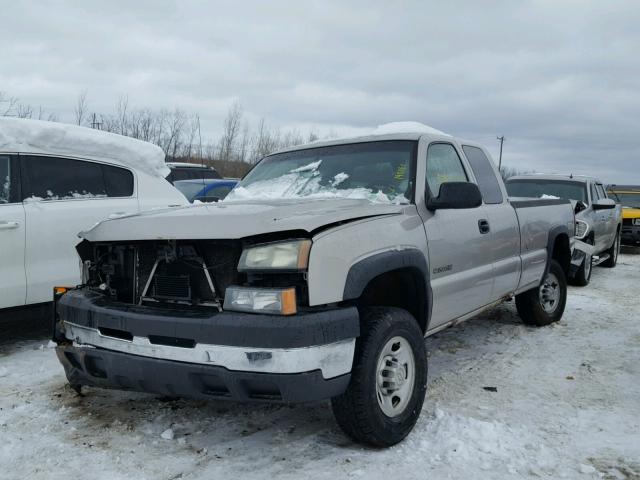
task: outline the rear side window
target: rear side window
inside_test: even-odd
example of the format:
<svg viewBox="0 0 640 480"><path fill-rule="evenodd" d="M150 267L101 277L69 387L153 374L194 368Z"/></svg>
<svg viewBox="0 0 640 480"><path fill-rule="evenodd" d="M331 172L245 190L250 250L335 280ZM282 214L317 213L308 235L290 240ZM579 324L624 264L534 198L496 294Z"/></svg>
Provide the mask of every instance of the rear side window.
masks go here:
<svg viewBox="0 0 640 480"><path fill-rule="evenodd" d="M468 178L460 159L453 145L445 143L436 143L429 146L427 154L426 179L432 196L438 196L442 184L448 182L467 182Z"/></svg>
<svg viewBox="0 0 640 480"><path fill-rule="evenodd" d="M56 200L79 198L98 198L110 196L131 196L133 192L133 175L128 170L120 168L87 161L54 157L27 156L22 158L22 164L24 168L24 181L23 198L27 199L31 198L35 199Z"/></svg>
<svg viewBox="0 0 640 480"><path fill-rule="evenodd" d="M106 191L108 197L129 197L133 195L134 187L134 183L133 174L127 169L106 165L102 165Z"/></svg>
<svg viewBox="0 0 640 480"><path fill-rule="evenodd" d="M473 146L463 146L462 148L468 160L478 182L478 186L481 192L485 204L499 204L503 202L503 197L501 189L492 165L490 161L481 149Z"/></svg>
<svg viewBox="0 0 640 480"><path fill-rule="evenodd" d="M11 166L10 157L6 156L0 156L0 204L6 203L10 203L11 187Z"/></svg>

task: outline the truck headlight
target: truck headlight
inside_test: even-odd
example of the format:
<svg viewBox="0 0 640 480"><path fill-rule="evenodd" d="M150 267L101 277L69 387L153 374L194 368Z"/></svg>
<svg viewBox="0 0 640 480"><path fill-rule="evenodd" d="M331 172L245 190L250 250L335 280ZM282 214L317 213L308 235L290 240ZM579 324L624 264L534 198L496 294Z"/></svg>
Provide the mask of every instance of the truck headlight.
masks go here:
<svg viewBox="0 0 640 480"><path fill-rule="evenodd" d="M311 242L309 239L300 240L281 242L277 242L249 247L243 250L238 266L238 271L284 270L301 271L307 269Z"/></svg>
<svg viewBox="0 0 640 480"><path fill-rule="evenodd" d="M232 287L228 287L225 292L224 306L222 307L226 310L276 314L285 315L291 315L297 312L295 288L276 289L272 288Z"/></svg>
<svg viewBox="0 0 640 480"><path fill-rule="evenodd" d="M584 238L584 237L587 233L588 229L588 225L587 223L583 221L577 220L575 226L575 236L580 239Z"/></svg>

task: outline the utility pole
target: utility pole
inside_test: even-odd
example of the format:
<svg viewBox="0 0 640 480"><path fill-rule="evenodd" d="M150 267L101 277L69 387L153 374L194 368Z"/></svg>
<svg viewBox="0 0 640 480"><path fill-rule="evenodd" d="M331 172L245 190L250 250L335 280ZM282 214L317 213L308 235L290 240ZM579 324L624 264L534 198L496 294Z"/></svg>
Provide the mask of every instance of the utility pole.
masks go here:
<svg viewBox="0 0 640 480"><path fill-rule="evenodd" d="M91 128L100 130L101 128L102 122L98 122L96 118L96 114L94 113L93 113L91 125Z"/></svg>
<svg viewBox="0 0 640 480"><path fill-rule="evenodd" d="M504 135L502 136L497 137L498 140L500 140L500 144L499 161L499 171L501 167L502 154L503 148L503 143L505 138Z"/></svg>

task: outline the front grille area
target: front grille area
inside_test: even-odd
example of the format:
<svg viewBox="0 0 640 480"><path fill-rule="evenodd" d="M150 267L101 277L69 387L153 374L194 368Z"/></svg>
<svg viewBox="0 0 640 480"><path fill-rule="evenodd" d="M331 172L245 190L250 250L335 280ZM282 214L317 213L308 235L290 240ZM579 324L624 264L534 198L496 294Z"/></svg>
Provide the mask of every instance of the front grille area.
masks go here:
<svg viewBox="0 0 640 480"><path fill-rule="evenodd" d="M156 274L154 277L153 290L152 296L159 299L171 299L190 300L191 298L190 275L179 275L173 276Z"/></svg>
<svg viewBox="0 0 640 480"><path fill-rule="evenodd" d="M632 219L628 218L627 219L623 219L623 225L626 226L632 226Z"/></svg>
<svg viewBox="0 0 640 480"><path fill-rule="evenodd" d="M194 305L220 305L227 287L240 281L237 267L242 248L240 241L192 240L194 241L147 241L124 244L115 242L93 244L82 259L90 262L88 286L98 288L118 301L133 304L151 302L172 304L183 303Z"/></svg>

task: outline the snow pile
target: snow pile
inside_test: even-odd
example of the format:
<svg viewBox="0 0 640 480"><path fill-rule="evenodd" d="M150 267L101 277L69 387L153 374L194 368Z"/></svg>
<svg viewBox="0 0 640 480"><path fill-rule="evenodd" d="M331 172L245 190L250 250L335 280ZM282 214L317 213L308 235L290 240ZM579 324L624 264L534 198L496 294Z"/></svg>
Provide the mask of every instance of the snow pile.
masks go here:
<svg viewBox="0 0 640 480"><path fill-rule="evenodd" d="M96 158L115 161L131 168L143 171L151 175L164 178L170 171L164 161L165 155L161 148L150 143L115 134L78 126L53 122L11 118L5 117L0 119L0 151L13 152L45 153L79 157Z"/></svg>
<svg viewBox="0 0 640 480"><path fill-rule="evenodd" d="M410 203L403 195L390 196L380 191L374 192L367 188L362 187L354 188L336 188L350 176L343 172L336 174L328 185L321 184L321 177L318 169L321 164L322 159L292 170L288 173L272 179L257 181L244 186L238 185L221 202L229 202L241 200L263 200L303 198L308 199L333 199L338 198L367 200L373 203L400 204Z"/></svg>
<svg viewBox="0 0 640 480"><path fill-rule="evenodd" d="M419 122L413 121L400 121L398 122L393 122L380 125L373 130L372 134L377 135L403 133L421 133L443 135L450 136L449 134Z"/></svg>
<svg viewBox="0 0 640 480"><path fill-rule="evenodd" d="M433 415L423 420L425 427L420 436L409 436L407 443L402 445L403 450L422 452L421 464L426 460L434 471L442 468L445 473L451 464L464 465L468 471L490 471L504 475L527 474L548 468L552 462L550 454L545 447L540 445L540 440L525 430L513 428L499 422L481 420L436 409Z"/></svg>

